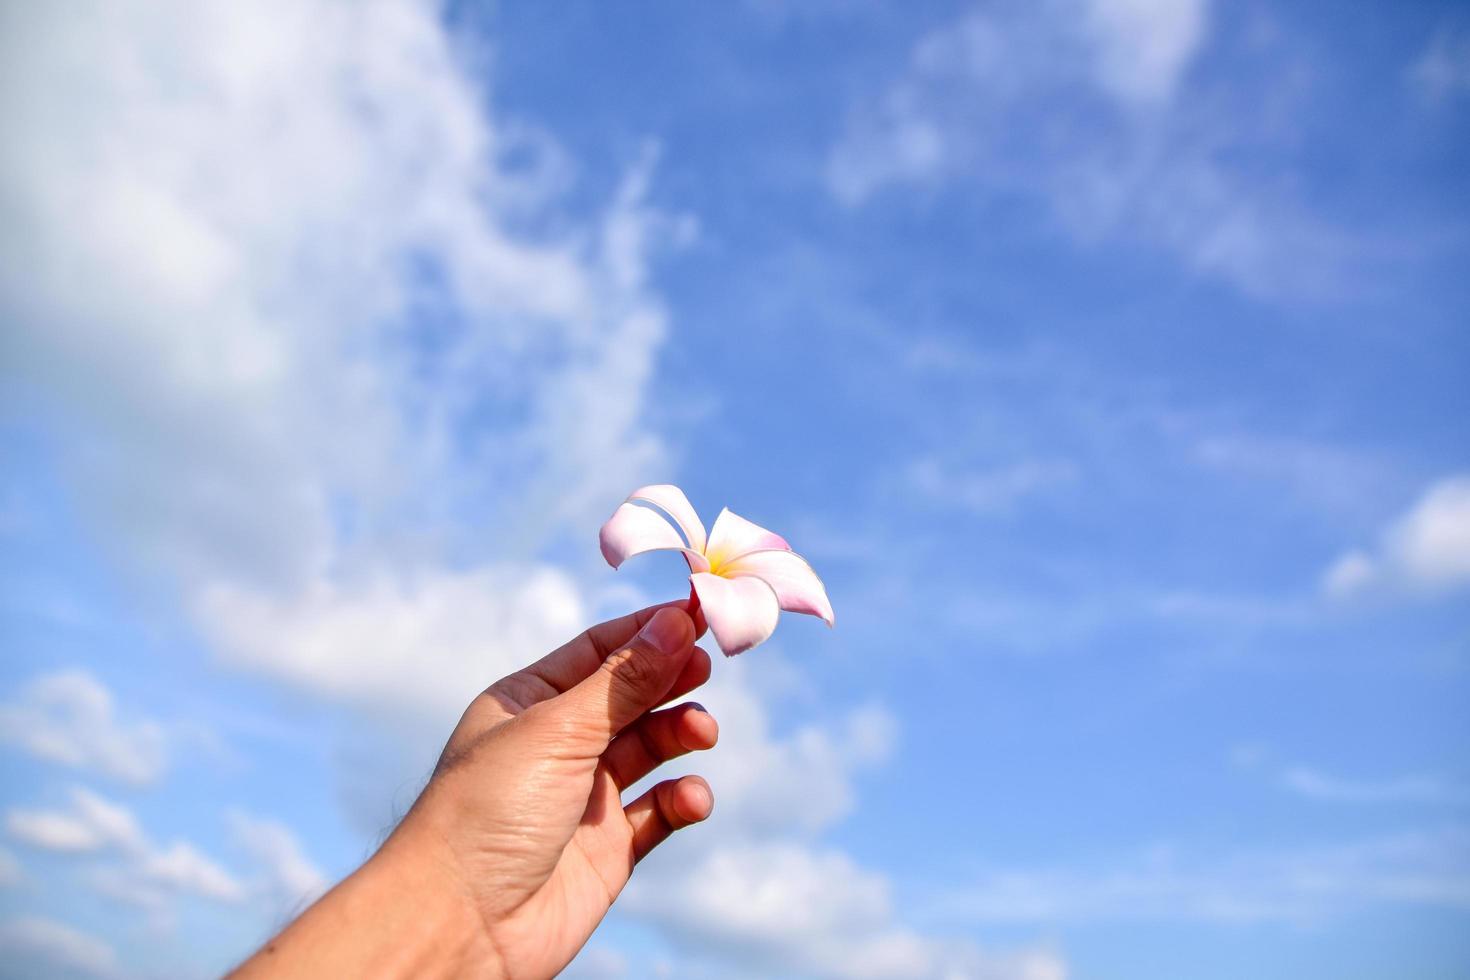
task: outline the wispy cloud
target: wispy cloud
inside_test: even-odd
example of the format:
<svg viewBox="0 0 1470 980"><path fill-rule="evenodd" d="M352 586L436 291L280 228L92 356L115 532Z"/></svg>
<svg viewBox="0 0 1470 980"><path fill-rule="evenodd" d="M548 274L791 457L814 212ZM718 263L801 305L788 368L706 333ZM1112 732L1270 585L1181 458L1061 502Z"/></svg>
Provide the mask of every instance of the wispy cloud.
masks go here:
<svg viewBox="0 0 1470 980"><path fill-rule="evenodd" d="M21 864L14 854L7 849L0 847L0 888L8 888L20 883L25 877Z"/></svg>
<svg viewBox="0 0 1470 980"><path fill-rule="evenodd" d="M251 889L276 906L275 916L283 920L295 914L325 891L329 884L327 876L308 856L295 832L279 821L236 810L226 814L230 833L237 847L248 856L255 872L249 879Z"/></svg>
<svg viewBox="0 0 1470 980"><path fill-rule="evenodd" d="M17 975L113 977L120 974L117 953L111 945L99 938L52 919L34 916L27 916L0 923L0 947L9 968L17 969Z"/></svg>
<svg viewBox="0 0 1470 980"><path fill-rule="evenodd" d="M1377 803L1437 803L1462 801L1470 798L1470 793L1440 777L1429 775L1409 775L1380 780L1347 779L1307 767L1291 767L1280 774L1281 784L1290 791L1301 796L1322 801L1372 804Z"/></svg>
<svg viewBox="0 0 1470 980"><path fill-rule="evenodd" d="M245 889L236 878L192 844L181 839L158 845L149 839L130 809L78 786L71 791L70 809L58 810L12 808L6 816L6 828L13 837L29 846L59 852L121 858L122 863L95 866L103 892L144 905L163 906L165 895L184 894L235 904L245 897Z"/></svg>
<svg viewBox="0 0 1470 980"><path fill-rule="evenodd" d="M1470 94L1470 30L1446 26L1437 30L1423 52L1410 68L1409 79L1425 98L1433 102L1440 102Z"/></svg>
<svg viewBox="0 0 1470 980"><path fill-rule="evenodd" d="M1092 869L988 871L979 875L973 884L945 896L936 906L940 915L976 922L1046 923L1135 919L1246 923L1268 921L1316 923L1371 907L1431 907L1463 911L1470 908L1470 829L1455 826L1345 842L1269 850L1238 848L1224 853L1185 852L1172 847L1156 847L1134 858Z"/></svg>
<svg viewBox="0 0 1470 980"><path fill-rule="evenodd" d="M1170 99L1205 37L1209 12L1208 0L1088 0L1082 5L1080 22L1093 41L1094 70L1099 81L1122 100L1149 103Z"/></svg>
<svg viewBox="0 0 1470 980"><path fill-rule="evenodd" d="M164 726L152 719L126 719L118 715L112 693L96 676L84 670L73 669L37 677L23 687L14 701L0 706L0 737L39 758L77 768L90 769L130 783L145 784L158 780L168 762L167 740Z"/></svg>
<svg viewBox="0 0 1470 980"><path fill-rule="evenodd" d="M89 853L112 848L133 851L143 848L144 837L140 827L131 811L96 794L78 787L71 792L71 811L13 808L6 815L6 827L11 836L30 846L58 852Z"/></svg>
<svg viewBox="0 0 1470 980"><path fill-rule="evenodd" d="M1322 803L1458 805L1470 800L1470 788L1448 776L1429 773L1415 773L1378 777L1350 776L1326 771L1320 767L1282 760L1267 746L1257 743L1247 743L1235 747L1230 756L1232 765L1239 770L1254 773L1291 794Z"/></svg>
<svg viewBox="0 0 1470 980"><path fill-rule="evenodd" d="M1367 503L1392 490L1402 478L1385 455L1366 447L1288 433L1253 430L1246 426L1181 419L1172 424L1187 454L1204 470L1257 486L1271 494L1285 493L1309 508L1329 517L1359 516Z"/></svg>
<svg viewBox="0 0 1470 980"><path fill-rule="evenodd" d="M1126 114L1153 109L1170 101L1183 70L1203 39L1206 5L1203 1L1172 4L1060 0L1041 4L1008 3L979 8L921 38L912 50L908 70L876 103L876 113L855 112L845 141L835 149L828 170L830 188L843 201L858 204L886 184L954 176L956 168L977 163L987 141L1003 137L994 124L1001 117L1034 109L1038 98L1069 92L1101 111ZM1007 143L1010 152L1027 151L1028 163L1035 163L1038 147ZM999 154L985 157L986 166L1000 163ZM963 97L946 99L946 89Z"/></svg>
<svg viewBox="0 0 1470 980"><path fill-rule="evenodd" d="M989 468L960 467L939 458L930 456L916 459L908 467L905 475L907 488L920 499L949 508L955 508L979 515L1004 514L1029 497L1053 491L1077 479L1077 467L1065 459L1028 459Z"/></svg>
<svg viewBox="0 0 1470 980"><path fill-rule="evenodd" d="M1295 200L1287 182L1271 181L1237 162L1254 154L1273 160L1273 171L1283 171L1282 146L1263 121L1260 133L1239 121L1270 118L1261 101L1281 107L1295 97L1297 69L1279 52L1263 71L1260 91L1229 93L1189 79L1191 64L1208 45L1229 41L1254 62L1268 59L1234 34L1211 30L1212 12L1205 2L1165 3L1148 0L1050 0L1044 3L986 4L918 41L904 73L870 103L853 109L845 135L831 153L826 174L835 197L855 207L886 189L956 184L1003 196L1019 195L1042 204L1059 225L1084 246L1107 240L1139 241L1175 253L1191 268L1265 297L1333 295L1348 284L1342 270L1356 249L1350 236Z"/></svg>
<svg viewBox="0 0 1470 980"><path fill-rule="evenodd" d="M910 465L909 475L936 491L961 492L967 477L978 477L982 489L1022 488L1042 499L1067 500L1067 493L1105 501L1120 493L1135 495L1168 484L1184 491L1219 486L1223 477L1277 510L1290 506L1296 517L1332 525L1357 524L1372 514L1377 501L1404 489L1414 468L1404 453L1261 412L1258 406L1232 392L1221 395L1179 386L1164 374L1134 368L1122 373L1080 345L1038 340L1021 345L990 344L954 334L928 333L914 338L895 332L892 357L901 358L915 390L940 393L948 408L943 414L914 414L915 440L923 450ZM998 492L981 499L1005 498Z"/></svg>

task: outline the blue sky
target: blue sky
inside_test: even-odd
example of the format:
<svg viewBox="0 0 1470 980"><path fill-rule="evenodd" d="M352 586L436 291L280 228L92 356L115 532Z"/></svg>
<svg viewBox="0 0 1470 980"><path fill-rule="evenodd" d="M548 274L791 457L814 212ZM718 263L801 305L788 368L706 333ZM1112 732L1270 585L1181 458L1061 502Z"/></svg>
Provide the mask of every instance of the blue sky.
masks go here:
<svg viewBox="0 0 1470 980"><path fill-rule="evenodd" d="M313 2L135 11L111 4L76 17L13 4L0 12L0 316L3 322L0 614L0 971L6 975L205 976L242 957L307 897L361 861L411 800L462 705L482 686L598 618L682 589L677 562L603 566L596 527L634 486L675 481L709 520L723 505L783 533L826 578L838 628L789 615L770 644L717 667L702 701L722 720L721 746L686 766L710 777L717 814L652 858L571 973L584 977L1450 978L1470 971L1470 332L1470 20L1457 5L1095 0L962 4L368 4Z"/></svg>

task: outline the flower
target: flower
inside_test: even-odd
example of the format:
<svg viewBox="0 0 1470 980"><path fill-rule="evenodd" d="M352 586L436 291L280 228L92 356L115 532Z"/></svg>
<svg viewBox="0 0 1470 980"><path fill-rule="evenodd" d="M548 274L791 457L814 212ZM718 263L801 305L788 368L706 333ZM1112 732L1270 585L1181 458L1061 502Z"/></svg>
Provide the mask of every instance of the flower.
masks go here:
<svg viewBox="0 0 1470 980"><path fill-rule="evenodd" d="M737 655L765 641L774 632L781 609L817 616L833 627L835 618L822 582L806 561L794 552L782 537L724 509L708 534L684 492L674 485L650 485L634 491L600 529L601 554L615 570L628 558L645 552L675 550L682 552L691 569L691 586L717 643L727 656Z"/></svg>

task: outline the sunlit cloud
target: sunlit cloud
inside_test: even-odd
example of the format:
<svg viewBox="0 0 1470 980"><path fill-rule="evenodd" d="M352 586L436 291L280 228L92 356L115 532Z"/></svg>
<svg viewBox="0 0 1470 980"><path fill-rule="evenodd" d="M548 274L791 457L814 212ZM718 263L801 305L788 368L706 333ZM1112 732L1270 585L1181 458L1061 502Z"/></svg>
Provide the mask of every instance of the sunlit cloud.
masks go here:
<svg viewBox="0 0 1470 980"><path fill-rule="evenodd" d="M1340 599L1380 590L1388 592L1429 593L1443 592L1470 583L1470 476L1448 476L1432 484L1406 512L1393 520L1383 531L1375 548L1349 550L1336 559L1324 573L1322 584L1328 595Z"/></svg>
<svg viewBox="0 0 1470 980"><path fill-rule="evenodd" d="M642 392L666 327L643 270L649 252L682 232L643 201L653 156L642 154L603 211L572 223L555 203L559 163L492 116L432 6L405 0L350 11L330 5L179 6L166 16L135 17L115 7L81 19L34 9L21 17L5 57L7 117L14 121L4 149L6 222L0 304L28 327L8 337L6 364L45 364L45 373L17 380L27 398L93 435L63 459L68 471L97 490L87 500L132 564L174 588L233 664L301 682L310 690L357 698L351 676L323 666L281 670L295 655L252 643L254 631L301 626L303 639L347 650L374 609L415 610L394 630L377 632L374 663L410 687L424 676L416 656L443 631L427 620L488 580L557 575L526 564L569 527L590 519L664 451L641 421ZM497 663L524 662L579 606L565 577L543 610L529 594L501 609L527 621L499 632ZM426 315L440 325L431 337L408 326ZM477 687L452 688L461 701Z"/></svg>
<svg viewBox="0 0 1470 980"><path fill-rule="evenodd" d="M991 954L962 939L945 939L906 928L897 920L886 877L860 866L842 852L773 842L764 844L718 845L691 856L692 866L680 874L658 873L651 882L641 882L629 901L639 913L665 925L683 943L708 949L740 950L740 960L750 975L794 970L809 976L848 979L972 977L1012 980L1064 980L1068 973L1064 958L1046 949Z"/></svg>

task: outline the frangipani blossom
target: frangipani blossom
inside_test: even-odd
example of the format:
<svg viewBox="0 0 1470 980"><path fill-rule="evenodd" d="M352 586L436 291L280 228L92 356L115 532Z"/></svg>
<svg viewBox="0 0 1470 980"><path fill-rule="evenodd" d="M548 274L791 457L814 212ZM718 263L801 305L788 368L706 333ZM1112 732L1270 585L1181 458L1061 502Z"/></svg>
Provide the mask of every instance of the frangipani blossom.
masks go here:
<svg viewBox="0 0 1470 980"><path fill-rule="evenodd" d="M784 538L724 509L708 534L685 494L674 485L651 485L635 490L600 529L601 553L614 569L630 557L650 551L681 551L689 564L691 584L710 629L724 654L731 657L764 642L774 632L781 609L817 616L831 626L836 621L823 584L805 560L793 552Z"/></svg>

